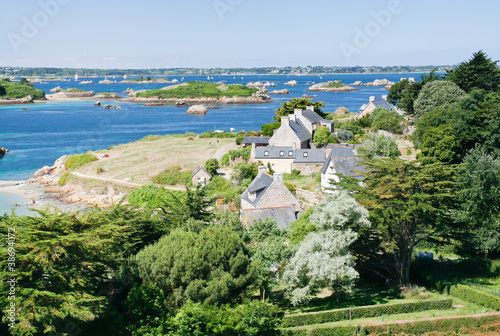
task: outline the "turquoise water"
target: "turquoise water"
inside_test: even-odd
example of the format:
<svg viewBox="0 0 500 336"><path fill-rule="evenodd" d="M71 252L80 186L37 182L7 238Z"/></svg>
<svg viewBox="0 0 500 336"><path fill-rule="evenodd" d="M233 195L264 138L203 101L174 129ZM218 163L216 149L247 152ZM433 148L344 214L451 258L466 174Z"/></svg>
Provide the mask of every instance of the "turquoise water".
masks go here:
<svg viewBox="0 0 500 336"><path fill-rule="evenodd" d="M16 215L34 215L35 213L27 208L24 204L29 200L21 195L13 194L4 194L0 193L0 215L4 215L6 213L11 214L13 210Z"/></svg>
<svg viewBox="0 0 500 336"><path fill-rule="evenodd" d="M220 110L210 110L207 115L198 116L186 114L187 108L178 108L171 105L160 107L148 107L138 104L101 100L101 104L122 105L122 110L107 110L93 106L94 100L48 102L36 104L6 106L0 107L0 147L6 147L11 151L0 160L0 180L23 180L31 177L36 170L46 165L52 165L56 159L63 155L80 153L138 140L149 134L170 134L190 132L200 133L214 129L259 130L261 125L272 122L274 111L282 103L294 96L299 97L305 94L313 94L328 104L324 110L328 112L334 112L338 106L345 106L351 111L356 111L373 95L379 97L388 93L383 87L362 87L357 91L341 93L319 92L312 93L305 91L312 83L339 79L348 84L359 80L366 82L385 78L396 82L402 77L412 77L419 78L421 74L380 74L374 75L344 74L340 75L310 76L213 76L213 82L224 80L229 84L235 83L244 84L257 81L266 82L275 82L278 86L269 90L288 88L292 94L285 96L272 96L273 102L269 104L245 105L226 105ZM103 84L83 85L73 82L60 81L34 85L48 93L52 87L60 86L64 89L74 87L97 92L121 92L129 87L135 90L161 88L168 84ZM184 81L195 80L207 80L207 77L195 76L185 76ZM293 78L300 83L293 88L283 84ZM92 78L95 84L103 78ZM173 76L168 79L176 78L181 80L181 76Z"/></svg>

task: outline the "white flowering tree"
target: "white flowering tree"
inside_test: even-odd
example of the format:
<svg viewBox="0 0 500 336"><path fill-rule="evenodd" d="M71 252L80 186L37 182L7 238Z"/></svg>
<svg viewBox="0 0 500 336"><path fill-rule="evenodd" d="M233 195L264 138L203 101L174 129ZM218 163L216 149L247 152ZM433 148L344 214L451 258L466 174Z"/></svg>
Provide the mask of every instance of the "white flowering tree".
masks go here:
<svg viewBox="0 0 500 336"><path fill-rule="evenodd" d="M338 294L351 292L353 283L359 276L358 272L354 269L355 263L348 247L358 238L358 234L353 230L370 226L368 219L368 211L358 204L347 192L343 191L336 191L317 206L310 218L311 223L316 224L316 231L309 233L301 243L297 251L290 261L284 274L284 281L287 283L292 304L296 305L309 300L316 291L328 287Z"/></svg>

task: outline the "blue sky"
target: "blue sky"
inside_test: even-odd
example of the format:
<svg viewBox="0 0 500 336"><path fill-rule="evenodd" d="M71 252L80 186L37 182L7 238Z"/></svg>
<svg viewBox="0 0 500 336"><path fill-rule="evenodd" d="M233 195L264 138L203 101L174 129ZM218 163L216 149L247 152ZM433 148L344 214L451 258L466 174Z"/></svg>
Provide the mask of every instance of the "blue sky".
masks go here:
<svg viewBox="0 0 500 336"><path fill-rule="evenodd" d="M3 2L0 14L0 66L33 66L123 68L301 66L312 65L340 66L397 65L435 65L454 64L469 58L473 52L483 49L494 60L500 59L500 46L497 35L500 31L497 15L500 11L500 2L485 0L476 2L460 0L366 0L348 1L326 0L145 0L141 1L117 0L24 0Z"/></svg>

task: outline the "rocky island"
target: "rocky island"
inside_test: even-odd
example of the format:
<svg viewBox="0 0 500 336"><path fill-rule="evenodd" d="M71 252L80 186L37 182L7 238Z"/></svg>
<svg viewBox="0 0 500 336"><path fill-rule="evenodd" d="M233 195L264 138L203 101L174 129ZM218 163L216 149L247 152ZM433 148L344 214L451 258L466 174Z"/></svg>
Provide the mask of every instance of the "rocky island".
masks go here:
<svg viewBox="0 0 500 336"><path fill-rule="evenodd" d="M1 147L0 148L0 158L2 158L8 151L9 153L9 150L5 148Z"/></svg>
<svg viewBox="0 0 500 336"><path fill-rule="evenodd" d="M50 100L64 99L81 98L91 98L95 97L95 92L93 91L88 91L80 89L74 88L69 88L71 89L62 90L57 92L53 94L47 95L46 98Z"/></svg>
<svg viewBox="0 0 500 336"><path fill-rule="evenodd" d="M244 104L267 103L271 101L270 97L265 94L260 94L256 88L251 88L241 85L230 85L207 82L189 82L181 84L169 86L160 89L129 93L129 96L133 96L127 101L139 103L166 103L211 105L216 104Z"/></svg>
<svg viewBox="0 0 500 336"><path fill-rule="evenodd" d="M4 79L0 79L0 105L25 104L34 103L34 100L45 100L45 93L41 90L34 88L30 82L24 78L17 82L13 82L5 77Z"/></svg>
<svg viewBox="0 0 500 336"><path fill-rule="evenodd" d="M357 90L359 89L357 89L348 85L344 84L339 80L335 81L331 81L322 83L314 84L306 90L311 91L332 92L347 92Z"/></svg>

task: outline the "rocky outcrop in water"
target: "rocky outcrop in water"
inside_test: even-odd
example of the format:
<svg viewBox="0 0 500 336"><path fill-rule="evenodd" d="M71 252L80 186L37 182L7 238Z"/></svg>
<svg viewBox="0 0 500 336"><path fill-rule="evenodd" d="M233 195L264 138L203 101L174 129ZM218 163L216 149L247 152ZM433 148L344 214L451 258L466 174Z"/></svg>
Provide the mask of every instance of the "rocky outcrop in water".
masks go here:
<svg viewBox="0 0 500 336"><path fill-rule="evenodd" d="M310 91L331 92L347 92L357 90L356 88L340 83L336 81L328 81L330 82L319 83L313 85L306 90Z"/></svg>
<svg viewBox="0 0 500 336"><path fill-rule="evenodd" d="M5 105L24 104L29 104L34 103L34 102L31 96L29 94L27 97L23 98L14 98L0 99L0 105Z"/></svg>
<svg viewBox="0 0 500 336"><path fill-rule="evenodd" d="M275 90L268 93L270 95L287 95L291 93L286 89L281 89L283 90Z"/></svg>
<svg viewBox="0 0 500 336"><path fill-rule="evenodd" d="M188 114L193 114L198 115L207 114L208 112L208 110L206 106L202 105L194 105L190 107L189 108L187 111Z"/></svg>
<svg viewBox="0 0 500 336"><path fill-rule="evenodd" d="M137 97L126 99L127 102L141 103L143 104L156 102L160 103L173 104L178 107L190 105L208 105L231 104L250 104L271 103L271 98L266 94L254 94L250 97L225 97L217 98L213 97L199 98L181 98L183 99L175 98L162 99L155 97L151 97L147 98L143 97Z"/></svg>
<svg viewBox="0 0 500 336"><path fill-rule="evenodd" d="M0 158L2 158L8 151L9 153L9 150L5 148L0 147Z"/></svg>

